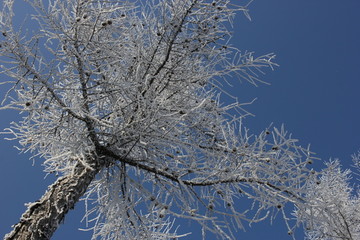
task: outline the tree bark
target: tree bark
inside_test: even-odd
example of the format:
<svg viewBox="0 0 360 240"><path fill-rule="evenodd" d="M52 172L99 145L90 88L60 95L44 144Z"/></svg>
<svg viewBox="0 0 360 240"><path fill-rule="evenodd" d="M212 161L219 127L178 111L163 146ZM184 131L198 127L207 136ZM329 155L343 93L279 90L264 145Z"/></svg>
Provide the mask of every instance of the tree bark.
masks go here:
<svg viewBox="0 0 360 240"><path fill-rule="evenodd" d="M92 169L86 168L82 165L78 164L73 173L63 177L61 177L53 184L49 188L47 192L43 195L41 199L29 205L26 211L22 216L19 222L13 226L13 230L5 236L4 240L41 240L50 239L51 237L58 227L63 221L65 216L69 210L74 208L75 204L79 201L80 197L84 194L91 182L99 171L100 167L98 166Z"/></svg>

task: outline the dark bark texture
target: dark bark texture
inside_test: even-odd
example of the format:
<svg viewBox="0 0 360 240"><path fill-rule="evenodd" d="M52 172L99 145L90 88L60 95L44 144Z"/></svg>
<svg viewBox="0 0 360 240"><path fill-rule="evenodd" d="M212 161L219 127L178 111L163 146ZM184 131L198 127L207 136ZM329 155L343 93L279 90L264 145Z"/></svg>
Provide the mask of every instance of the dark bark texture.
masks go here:
<svg viewBox="0 0 360 240"><path fill-rule="evenodd" d="M5 236L4 240L41 240L50 239L53 234L56 230L61 222L63 221L66 214L69 210L74 208L75 204L79 201L80 197L84 194L92 180L94 179L100 168L97 166L94 168L86 168L80 164L77 165L73 173L63 177L61 177L53 184L49 188L47 192L43 195L41 199L29 205L26 211L22 216L19 222L13 226L13 231Z"/></svg>

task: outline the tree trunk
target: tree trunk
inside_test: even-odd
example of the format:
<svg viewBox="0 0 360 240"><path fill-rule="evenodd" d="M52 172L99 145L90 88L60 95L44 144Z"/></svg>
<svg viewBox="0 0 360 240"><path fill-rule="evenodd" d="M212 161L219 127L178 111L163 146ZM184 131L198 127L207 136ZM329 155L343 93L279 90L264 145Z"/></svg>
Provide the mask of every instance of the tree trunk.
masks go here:
<svg viewBox="0 0 360 240"><path fill-rule="evenodd" d="M63 221L66 214L70 209L73 209L76 203L85 192L91 182L99 171L98 165L95 169L86 168L79 164L75 169L74 173L61 177L53 184L49 188L47 192L43 195L41 199L29 205L27 210L22 216L19 222L14 227L13 231L5 236L4 240L41 240L50 239L53 234L56 230L61 222Z"/></svg>

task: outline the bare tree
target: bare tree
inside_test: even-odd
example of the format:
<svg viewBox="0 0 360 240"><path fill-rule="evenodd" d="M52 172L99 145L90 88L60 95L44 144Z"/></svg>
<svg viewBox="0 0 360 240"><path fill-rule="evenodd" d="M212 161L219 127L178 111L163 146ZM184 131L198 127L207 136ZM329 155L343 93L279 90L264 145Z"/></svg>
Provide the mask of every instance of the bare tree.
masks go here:
<svg viewBox="0 0 360 240"><path fill-rule="evenodd" d="M253 84L260 82L261 68L274 66L272 54L256 57L250 52L242 52L229 44L230 28L235 13L241 11L248 17L246 6L235 6L228 0L151 0L147 1L93 0L26 0L31 6L31 29L15 22L14 0L4 0L0 15L1 41L1 75L7 76L1 87L9 87L2 103L2 109L15 109L22 113L23 119L6 130L19 141L22 151L32 151L38 162L42 158L46 173L59 175L58 179L39 200L31 204L5 239L49 239L70 210L83 195L86 201L96 203L94 208L88 208L84 216L93 231L93 239L167 239L185 236L181 229L174 228L174 218L184 218L198 222L202 228L203 239L209 231L223 239L234 239L233 229L243 228L243 222L257 222L277 214L283 214L291 234L293 229L284 210L285 203L293 203L300 209L307 209L306 192L310 183L317 175L306 166L313 161L308 149L300 148L284 129L266 129L257 136L249 136L248 132L241 124L241 118L247 114L234 96L231 105L222 103L221 96L226 95L226 86L234 80L246 80ZM244 209L238 204L243 197L253 200L252 207Z"/></svg>

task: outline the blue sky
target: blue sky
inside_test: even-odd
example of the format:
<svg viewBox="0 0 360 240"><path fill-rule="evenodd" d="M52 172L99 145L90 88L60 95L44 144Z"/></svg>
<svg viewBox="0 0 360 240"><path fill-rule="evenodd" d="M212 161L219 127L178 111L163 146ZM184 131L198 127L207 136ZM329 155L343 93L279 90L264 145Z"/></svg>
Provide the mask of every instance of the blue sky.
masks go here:
<svg viewBox="0 0 360 240"><path fill-rule="evenodd" d="M317 157L325 160L338 157L347 168L351 165L351 155L360 149L360 75L360 2L356 0L256 0L250 5L251 23L241 13L235 18L232 44L240 49L254 51L258 55L273 52L277 55L276 62L281 66L272 71L267 71L262 79L272 84L254 87L247 83L237 84L232 90L241 102L248 102L257 97L255 102L246 109L257 116L245 118L245 124L255 135L273 123L274 127L284 125L303 146L310 144ZM35 162L33 167L28 154L20 154L12 147L16 142L5 141L1 136L0 143L1 162L0 175L0 237L10 231L10 225L16 223L25 209L24 203L36 200L41 196L54 179L45 177L40 162ZM269 221L249 227L246 232L237 232L238 239L274 239L281 240L290 239L281 218L271 226ZM53 239L89 239L90 234L78 231L84 208L83 204L78 204L75 210L66 217L65 222L54 235ZM0 130L6 127L19 115L10 111L1 111L0 116ZM196 231L197 224L186 224L181 226L187 231ZM322 167L321 162L317 162L317 167ZM196 239L194 236L184 239ZM297 233L301 240L302 235ZM240 3L247 2L239 0Z"/></svg>

